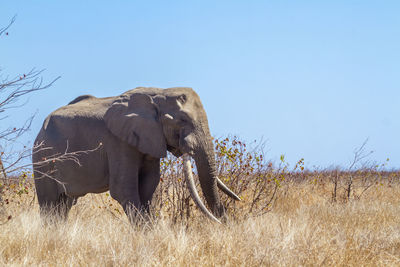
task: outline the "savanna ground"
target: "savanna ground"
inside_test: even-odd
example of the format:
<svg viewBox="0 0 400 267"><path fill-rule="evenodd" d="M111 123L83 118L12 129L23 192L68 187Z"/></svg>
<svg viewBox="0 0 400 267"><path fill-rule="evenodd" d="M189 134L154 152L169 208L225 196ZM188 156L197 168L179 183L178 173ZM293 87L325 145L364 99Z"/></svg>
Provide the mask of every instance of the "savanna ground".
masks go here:
<svg viewBox="0 0 400 267"><path fill-rule="evenodd" d="M90 194L80 199L72 209L67 222L58 222L45 227L41 222L30 173L23 173L18 177L2 182L2 193L0 231L0 265L31 266L187 266L289 266L310 265L359 266L400 265L400 172L384 172L381 165L347 170L332 170L308 171L304 169L302 159L293 167L288 166L283 156L278 164L272 164L266 161L259 146L249 150L238 138L215 140L219 177L243 198L242 202L234 202L223 196L230 218L227 223L220 225L210 222L196 209L185 188L180 167L180 160L170 157L162 161L162 179L153 201L154 220L146 225L132 226L118 204L107 193L95 195Z"/></svg>

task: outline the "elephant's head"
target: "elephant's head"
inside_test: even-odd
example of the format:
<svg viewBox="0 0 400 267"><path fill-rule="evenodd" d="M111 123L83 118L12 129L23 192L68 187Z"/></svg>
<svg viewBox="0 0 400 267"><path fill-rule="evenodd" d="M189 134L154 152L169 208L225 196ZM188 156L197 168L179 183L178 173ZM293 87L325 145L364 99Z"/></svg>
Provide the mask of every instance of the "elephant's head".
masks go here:
<svg viewBox="0 0 400 267"><path fill-rule="evenodd" d="M191 88L171 88L167 89L149 88L136 88L121 95L108 110L105 115L106 124L112 133L144 153L157 158L165 157L167 150L179 157L184 154L190 155L195 160L199 176L200 184L208 205L216 217L224 216L225 212L217 190L217 186L234 199L240 199L223 184L216 176L216 165L212 139L208 125L207 117L199 97ZM198 203L199 199L195 200L196 204L203 205ZM196 198L197 193L191 194ZM206 213L203 206L202 211Z"/></svg>

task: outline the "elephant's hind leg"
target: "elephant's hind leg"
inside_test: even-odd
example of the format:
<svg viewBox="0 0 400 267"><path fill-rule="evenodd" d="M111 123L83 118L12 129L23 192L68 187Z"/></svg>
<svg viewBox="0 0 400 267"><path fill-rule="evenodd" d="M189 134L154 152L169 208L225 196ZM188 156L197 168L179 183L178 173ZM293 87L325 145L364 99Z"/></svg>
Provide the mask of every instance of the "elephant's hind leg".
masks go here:
<svg viewBox="0 0 400 267"><path fill-rule="evenodd" d="M57 217L58 217L63 220L66 220L68 216L68 214L72 206L76 203L76 199L72 198L73 197L68 196L64 193L62 193L59 197L55 207L56 207L55 213Z"/></svg>
<svg viewBox="0 0 400 267"><path fill-rule="evenodd" d="M68 213L72 206L75 202L75 199L67 195L63 192L59 192L59 188L56 181L46 177L35 180L37 195L40 208L40 213L42 218L47 220L58 219L66 220Z"/></svg>
<svg viewBox="0 0 400 267"><path fill-rule="evenodd" d="M49 200L39 202L40 206L40 211L41 217L47 220L48 219L53 220L61 220L65 221L71 208L76 201L76 199L68 196L64 193L63 193L59 195L58 194L58 198L54 200Z"/></svg>

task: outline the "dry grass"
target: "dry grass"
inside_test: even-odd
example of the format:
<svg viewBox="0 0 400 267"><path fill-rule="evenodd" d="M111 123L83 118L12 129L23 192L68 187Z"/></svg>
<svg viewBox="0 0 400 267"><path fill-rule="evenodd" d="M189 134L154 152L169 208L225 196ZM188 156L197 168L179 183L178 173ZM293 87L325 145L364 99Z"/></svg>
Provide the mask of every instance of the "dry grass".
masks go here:
<svg viewBox="0 0 400 267"><path fill-rule="evenodd" d="M152 210L156 218L148 225L134 226L130 225L120 206L107 194L88 195L80 199L72 209L67 222L44 226L41 222L32 184L26 173L14 181L7 180L0 188L3 199L0 203L0 265L29 266L227 266L365 266L400 265L400 172L389 172L379 171L379 166L357 171L306 171L302 159L291 170L283 157L277 167L265 161L260 148L248 151L245 144L235 138L215 141L219 177L244 199L237 204L224 196L223 200L232 218L224 225L217 225L209 222L195 208L184 185L178 159L168 158L162 161L162 180L153 200Z"/></svg>
<svg viewBox="0 0 400 267"><path fill-rule="evenodd" d="M232 220L226 225L220 226L207 222L201 214L194 212L188 223L173 223L166 213L148 227L132 227L115 202L107 195L89 195L81 199L73 208L67 222L45 227L41 223L38 213L38 206L34 200L33 189L18 195L20 185L5 191L3 207L3 223L0 227L0 265L85 266L152 266L156 265L171 266L251 266L268 265L279 266L318 265L352 266L400 265L400 185L396 181L399 177L399 173L390 174L391 181L385 175L382 182L370 187L360 198L333 202L332 197L333 184L329 180L331 172L310 174L305 177L297 177L281 185L271 210L263 215ZM361 185L361 176L354 180ZM249 202L241 204L245 207ZM14 216L8 220L9 215Z"/></svg>

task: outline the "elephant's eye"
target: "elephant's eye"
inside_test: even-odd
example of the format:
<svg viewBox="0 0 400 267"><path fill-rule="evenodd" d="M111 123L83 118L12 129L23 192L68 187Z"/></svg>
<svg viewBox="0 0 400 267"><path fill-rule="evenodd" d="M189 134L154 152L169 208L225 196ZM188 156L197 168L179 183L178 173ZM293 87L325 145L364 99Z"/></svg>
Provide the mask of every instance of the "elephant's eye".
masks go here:
<svg viewBox="0 0 400 267"><path fill-rule="evenodd" d="M183 94L181 95L176 99L182 104L184 104L187 100L187 99L186 95Z"/></svg>

